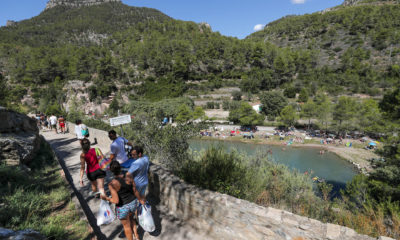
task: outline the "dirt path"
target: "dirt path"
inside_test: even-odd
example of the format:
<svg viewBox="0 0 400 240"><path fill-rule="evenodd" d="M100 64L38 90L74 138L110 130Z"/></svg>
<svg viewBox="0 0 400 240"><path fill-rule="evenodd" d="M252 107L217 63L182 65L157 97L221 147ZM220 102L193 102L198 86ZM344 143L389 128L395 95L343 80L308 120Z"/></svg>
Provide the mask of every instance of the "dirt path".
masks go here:
<svg viewBox="0 0 400 240"><path fill-rule="evenodd" d="M50 144L52 148L55 152L64 171L66 177L73 191L73 198L77 206L83 211L97 238L98 239L120 239L119 236L122 231L122 226L119 220L115 220L111 224L98 227L96 217L100 204L100 200L89 195L91 188L86 176L84 178L84 187L80 187L79 183L80 165L80 157L81 150L78 142L73 135L67 134L55 134L54 132L46 131L41 133ZM189 239L204 239L199 230L194 229L183 222L167 214L169 210L161 205L154 205L154 199L148 199L152 207L152 213L156 225L156 229L152 234L145 232L139 227L140 239L156 239L169 240L174 239L178 240ZM99 147L107 154L109 146L99 143L94 147ZM107 175L106 184L110 181L112 173L108 172Z"/></svg>

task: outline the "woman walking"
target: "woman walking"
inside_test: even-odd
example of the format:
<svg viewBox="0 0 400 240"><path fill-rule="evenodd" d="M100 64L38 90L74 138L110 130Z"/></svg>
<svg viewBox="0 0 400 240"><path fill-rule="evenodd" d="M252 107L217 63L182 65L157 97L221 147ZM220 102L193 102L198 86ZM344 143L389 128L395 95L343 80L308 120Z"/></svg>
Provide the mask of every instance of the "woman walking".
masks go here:
<svg viewBox="0 0 400 240"><path fill-rule="evenodd" d="M100 193L104 194L104 178L106 177L106 173L100 168L97 157L95 148L91 148L90 142L87 138L81 140L81 144L82 148L82 152L80 156L81 167L80 172L80 185L83 186L83 177L85 169L86 164L86 172L87 176L91 183L92 194L96 196Z"/></svg>
<svg viewBox="0 0 400 240"><path fill-rule="evenodd" d="M136 188L135 184L132 178L125 178L125 174L121 174L121 167L118 161L112 161L110 165L110 170L114 175L114 179L110 182L108 186L111 194L111 198L106 196L102 194L100 197L102 199L110 202L116 204L116 213L117 217L121 222L123 226L125 234L128 240L139 239L139 236L137 231L136 222L133 218L133 215L136 211L138 204L138 199L143 205L144 202ZM134 239L132 233L133 233L135 237Z"/></svg>

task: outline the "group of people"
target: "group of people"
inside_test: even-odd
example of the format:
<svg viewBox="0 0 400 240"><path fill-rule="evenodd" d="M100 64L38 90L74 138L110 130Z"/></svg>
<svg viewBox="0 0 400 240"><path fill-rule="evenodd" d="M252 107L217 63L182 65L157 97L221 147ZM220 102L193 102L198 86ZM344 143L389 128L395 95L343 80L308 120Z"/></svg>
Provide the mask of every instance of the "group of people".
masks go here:
<svg viewBox="0 0 400 240"><path fill-rule="evenodd" d="M148 183L149 157L143 154L143 148L139 146L133 146L131 142L122 137L118 137L115 130L108 131L108 136L112 142L110 148L110 159L111 161L109 170L113 173L114 177L108 185L111 197L107 196L104 189L104 180L106 176L106 171L102 170L98 162L98 158L99 152L102 156L100 149L91 148L91 144L89 140L86 136L80 136L77 131L77 136L81 144L82 150L80 157L81 166L80 173L80 185L83 186L83 177L85 169L87 177L91 183L92 195L97 196L104 200L116 205L116 216L122 223L127 240L133 240L133 234L135 239L139 239L136 224L134 217L137 213L137 209L140 204L145 204L145 194ZM126 151L126 146L131 146L129 152ZM77 127L83 123L77 122Z"/></svg>
<svg viewBox="0 0 400 240"><path fill-rule="evenodd" d="M39 128L40 129L54 130L56 134L58 133L57 129L57 125L59 127L60 133L65 134L66 132L66 119L61 115L58 117L53 114L49 117L42 113L38 113L35 117L36 120Z"/></svg>

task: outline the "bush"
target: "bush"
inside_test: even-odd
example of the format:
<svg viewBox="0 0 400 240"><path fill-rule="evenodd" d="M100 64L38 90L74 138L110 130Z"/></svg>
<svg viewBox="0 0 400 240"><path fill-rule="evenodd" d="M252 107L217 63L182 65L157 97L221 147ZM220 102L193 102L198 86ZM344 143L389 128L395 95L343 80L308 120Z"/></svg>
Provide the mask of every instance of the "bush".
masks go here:
<svg viewBox="0 0 400 240"><path fill-rule="evenodd" d="M123 127L126 134L126 138L133 140L137 144L143 146L146 152L151 156L152 160L165 166L174 171L179 168L182 163L188 159L188 150L189 146L188 141L191 137L197 136L201 129L208 128L203 123L199 124L190 123L186 124L178 124L175 126L168 125L161 127L160 122L143 115L135 117L129 126Z"/></svg>
<svg viewBox="0 0 400 240"><path fill-rule="evenodd" d="M224 193L240 198L244 198L247 194L246 177L246 168L241 162L238 156L234 153L225 153L222 147L217 148L213 147L205 152L198 161L186 161L179 171L179 175L188 182L207 189Z"/></svg>
<svg viewBox="0 0 400 240"><path fill-rule="evenodd" d="M214 109L215 107L215 103L213 102L207 102L206 104L206 108L209 109Z"/></svg>
<svg viewBox="0 0 400 240"><path fill-rule="evenodd" d="M240 101L242 97L242 93L239 91L233 91L232 94L232 99L235 101Z"/></svg>

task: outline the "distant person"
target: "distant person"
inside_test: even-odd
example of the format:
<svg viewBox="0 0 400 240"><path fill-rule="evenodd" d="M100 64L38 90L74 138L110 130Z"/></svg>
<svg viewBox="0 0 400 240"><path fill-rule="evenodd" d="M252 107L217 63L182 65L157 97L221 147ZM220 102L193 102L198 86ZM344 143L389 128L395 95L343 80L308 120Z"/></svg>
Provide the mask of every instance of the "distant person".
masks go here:
<svg viewBox="0 0 400 240"><path fill-rule="evenodd" d="M136 222L133 218L133 216L136 212L138 204L138 199L141 204L145 204L144 200L141 199L140 195L135 186L135 182L130 178L125 178L121 171L121 167L118 161L112 161L110 165L110 170L114 175L114 179L110 182L108 186L111 194L111 198L106 196L103 194L99 197L102 199L110 202L116 204L116 210L115 210L117 217L121 222L123 226L125 235L128 240L133 240L133 233L136 239L140 239L137 231Z"/></svg>
<svg viewBox="0 0 400 240"><path fill-rule="evenodd" d="M48 118L46 116L43 123L44 125L44 127L47 131L49 128L49 124L50 126Z"/></svg>
<svg viewBox="0 0 400 240"><path fill-rule="evenodd" d="M65 134L65 120L63 116L60 116L58 120L60 128L60 132L64 134Z"/></svg>
<svg viewBox="0 0 400 240"><path fill-rule="evenodd" d="M54 130L56 134L58 133L57 130L57 118L53 113L53 116L52 114L50 118L49 118L52 130L54 127Z"/></svg>
<svg viewBox="0 0 400 240"><path fill-rule="evenodd" d="M110 151L111 153L110 158L112 161L114 160L118 161L123 168L129 168L134 159L130 160L129 161L127 150L126 152L125 145L131 146L132 148L132 143L123 137L117 137L116 131L112 130L108 133L110 140L114 141L111 143L110 147Z"/></svg>
<svg viewBox="0 0 400 240"><path fill-rule="evenodd" d="M105 171L101 170L100 166L99 166L95 148L91 148L90 140L86 139L82 139L81 146L82 148L82 152L80 156L80 161L81 165L80 172L80 185L83 186L83 177L85 170L85 164L86 166L86 171L87 177L91 183L92 195L99 196L98 193L104 194L104 179L106 175Z"/></svg>
<svg viewBox="0 0 400 240"><path fill-rule="evenodd" d="M81 145L82 143L83 138L84 140L84 135L83 137L82 132L81 126L82 122L81 120L76 120L75 125L76 123L75 128L75 132L76 136L80 143Z"/></svg>
<svg viewBox="0 0 400 240"><path fill-rule="evenodd" d="M135 159L131 165L127 173L127 178L133 178L134 181L136 185L136 187L140 194L144 199L145 195L145 194L148 183L148 176L149 164L150 164L148 156L143 154L143 148L138 146L134 146L131 152L131 154L133 159Z"/></svg>
<svg viewBox="0 0 400 240"><path fill-rule="evenodd" d="M85 124L81 123L80 125L81 131L81 135L82 133L83 138L89 138L89 130L87 126Z"/></svg>
<svg viewBox="0 0 400 240"><path fill-rule="evenodd" d="M162 122L162 126L165 126L168 122L168 118L166 117L165 116Z"/></svg>

